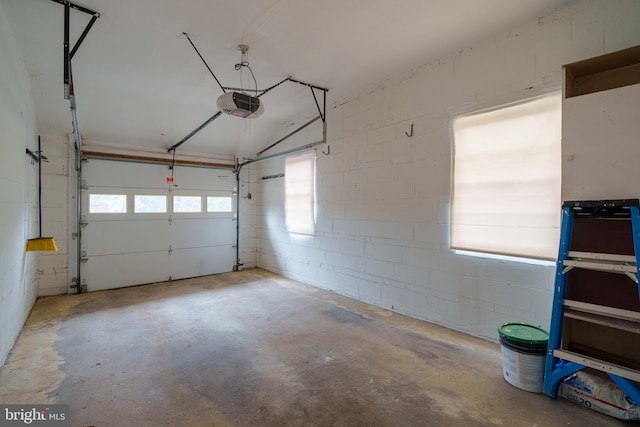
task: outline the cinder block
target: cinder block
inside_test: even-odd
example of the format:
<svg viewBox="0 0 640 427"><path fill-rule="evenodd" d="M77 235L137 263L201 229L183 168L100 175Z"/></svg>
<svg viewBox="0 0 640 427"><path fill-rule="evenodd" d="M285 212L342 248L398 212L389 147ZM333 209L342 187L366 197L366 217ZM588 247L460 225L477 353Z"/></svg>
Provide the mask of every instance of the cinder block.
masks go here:
<svg viewBox="0 0 640 427"><path fill-rule="evenodd" d="M426 267L430 266L437 267L438 265L437 259L433 259L440 256L440 251L437 251L430 249L414 247L402 247L402 263L407 265L416 266Z"/></svg>
<svg viewBox="0 0 640 427"><path fill-rule="evenodd" d="M373 200L378 201L385 200L391 203L392 202L399 199L413 199L415 196L415 187L413 182L395 181L393 182L388 182L370 183L358 188L359 190L357 194L363 200Z"/></svg>
<svg viewBox="0 0 640 427"><path fill-rule="evenodd" d="M358 295L364 300L374 303L379 303L381 299L381 283L368 279L359 281Z"/></svg>
<svg viewBox="0 0 640 427"><path fill-rule="evenodd" d="M354 272L358 272L362 273L364 270L364 263L365 261L363 257L341 254L331 252L327 252L325 255L326 264L322 264L323 268L326 265L333 266L336 271L347 271L352 274Z"/></svg>
<svg viewBox="0 0 640 427"><path fill-rule="evenodd" d="M333 220L333 232L340 234L353 235L355 231L355 221L350 219L339 219L337 218Z"/></svg>
<svg viewBox="0 0 640 427"><path fill-rule="evenodd" d="M365 271L367 275L382 277L383 278L388 279L394 278L394 263L385 261L370 259L365 259Z"/></svg>
<svg viewBox="0 0 640 427"><path fill-rule="evenodd" d="M408 241L413 240L413 225L410 223L406 223L386 221L377 222L379 229L379 236L383 238L398 240L404 240Z"/></svg>
<svg viewBox="0 0 640 427"><path fill-rule="evenodd" d="M549 278L550 280L549 270L553 270L555 266L547 266L519 263L488 259L486 262L487 268L487 279L492 281L512 284L527 287L541 289L550 289Z"/></svg>
<svg viewBox="0 0 640 427"><path fill-rule="evenodd" d="M608 53L638 45L640 38L638 35L638 29L640 26L640 12L638 2L628 1L626 2L620 2L620 6L623 11L612 18L606 25L604 38L605 42L604 47L605 53Z"/></svg>
<svg viewBox="0 0 640 427"><path fill-rule="evenodd" d="M361 284L364 280L360 278L340 272L336 272L334 278L335 288L349 293L349 294L354 296L358 294L358 290Z"/></svg>
<svg viewBox="0 0 640 427"><path fill-rule="evenodd" d="M349 186L357 186L366 184L368 181L368 173L366 168L357 168L359 169L354 169L344 172L344 176L343 179L344 185Z"/></svg>
<svg viewBox="0 0 640 427"><path fill-rule="evenodd" d="M441 320L446 324L456 325L461 329L470 333L480 335L484 333L486 329L486 312L478 308L459 303L441 299L439 302L439 312Z"/></svg>
<svg viewBox="0 0 640 427"><path fill-rule="evenodd" d="M400 288L384 283L381 286L381 300L388 303L387 305L391 305L391 309L395 311L396 307L401 308L403 303L402 297L404 288Z"/></svg>
<svg viewBox="0 0 640 427"><path fill-rule="evenodd" d="M417 139L413 140L402 140L383 144L383 154L384 158L388 159L388 162L393 165L400 165L420 162L426 160L418 153L417 146L421 143Z"/></svg>
<svg viewBox="0 0 640 427"><path fill-rule="evenodd" d="M344 204L344 214L345 218L353 220L367 220L371 219L371 215L372 209L371 204L372 203L358 200L347 200Z"/></svg>
<svg viewBox="0 0 640 427"><path fill-rule="evenodd" d="M367 146L383 144L384 142L395 141L397 136L397 132L396 125L395 124L386 126L369 131L367 135Z"/></svg>
<svg viewBox="0 0 640 427"><path fill-rule="evenodd" d="M407 309L411 313L421 318L435 318L439 315L438 310L438 300L432 297L428 297L425 293L414 290L404 289L402 292L402 307Z"/></svg>
<svg viewBox="0 0 640 427"><path fill-rule="evenodd" d="M453 272L447 272L433 269L429 269L429 287L435 295L442 299L446 299L450 301L459 301L462 289L463 276L459 273Z"/></svg>
<svg viewBox="0 0 640 427"><path fill-rule="evenodd" d="M380 166L367 168L367 180L369 184L386 183L393 182L398 180L399 172L399 167L395 165L382 165Z"/></svg>
<svg viewBox="0 0 640 427"><path fill-rule="evenodd" d="M376 145L372 146L368 146L357 149L356 154L357 165L375 165L383 162L383 147L380 145Z"/></svg>
<svg viewBox="0 0 640 427"><path fill-rule="evenodd" d="M394 245L387 243L380 242L376 241L377 242L365 242L365 256L369 259L381 260L385 261L398 263L402 261L402 256L403 250L402 246Z"/></svg>
<svg viewBox="0 0 640 427"><path fill-rule="evenodd" d="M298 280L305 282L314 281L315 279L315 269L306 262L301 262L290 258L285 261L285 269L287 273L286 275L290 277L294 277Z"/></svg>
<svg viewBox="0 0 640 427"><path fill-rule="evenodd" d="M468 277L464 277L461 295L472 300L476 300L494 304L508 305L520 310L530 311L532 308L530 289L522 287L475 278Z"/></svg>
<svg viewBox="0 0 640 427"><path fill-rule="evenodd" d="M351 255L360 256L360 257L364 256L364 242L360 240L354 239L350 239L338 239L337 243L338 245L339 252L343 254L347 254Z"/></svg>
<svg viewBox="0 0 640 427"><path fill-rule="evenodd" d="M396 280L410 284L413 284L421 286L425 286L429 285L429 270L418 266L413 266L402 264L394 264L394 276Z"/></svg>
<svg viewBox="0 0 640 427"><path fill-rule="evenodd" d="M331 144L331 148L334 165L334 169L338 172L351 170L355 168L357 164L357 158L356 154L357 152L355 148L350 148L338 153L334 153L333 143Z"/></svg>

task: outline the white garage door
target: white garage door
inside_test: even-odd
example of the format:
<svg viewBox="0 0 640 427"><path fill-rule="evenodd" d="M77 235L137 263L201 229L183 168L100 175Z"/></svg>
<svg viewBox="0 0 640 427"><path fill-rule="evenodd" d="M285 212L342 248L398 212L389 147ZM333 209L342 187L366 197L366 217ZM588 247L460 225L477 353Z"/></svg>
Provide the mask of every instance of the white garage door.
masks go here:
<svg viewBox="0 0 640 427"><path fill-rule="evenodd" d="M166 183L171 171L168 166L97 159L90 159L83 167L81 254L80 272L82 285L89 291L108 289L187 278L232 271L235 260L235 218L234 193L236 181L232 170L176 166L174 173L175 188Z"/></svg>

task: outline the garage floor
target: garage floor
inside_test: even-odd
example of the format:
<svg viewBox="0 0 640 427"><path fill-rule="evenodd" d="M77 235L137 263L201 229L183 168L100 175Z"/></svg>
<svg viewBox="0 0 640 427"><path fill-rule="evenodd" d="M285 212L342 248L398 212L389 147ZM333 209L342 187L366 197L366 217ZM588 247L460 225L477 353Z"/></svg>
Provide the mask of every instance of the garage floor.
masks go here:
<svg viewBox="0 0 640 427"><path fill-rule="evenodd" d="M292 281L257 268L240 272L118 290L38 299L23 331L0 374L0 403L70 403L71 426L497 426L608 426L628 424L591 411L569 402L523 391L506 383L502 376L500 346Z"/></svg>

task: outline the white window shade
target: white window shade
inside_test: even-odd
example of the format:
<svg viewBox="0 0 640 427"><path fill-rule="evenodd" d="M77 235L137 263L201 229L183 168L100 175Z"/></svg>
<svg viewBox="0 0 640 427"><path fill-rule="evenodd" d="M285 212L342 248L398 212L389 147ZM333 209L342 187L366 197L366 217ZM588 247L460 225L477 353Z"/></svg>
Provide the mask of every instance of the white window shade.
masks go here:
<svg viewBox="0 0 640 427"><path fill-rule="evenodd" d="M315 231L314 197L315 153L316 152L313 151L299 155L290 156L285 159L285 205L286 229L291 233L313 235Z"/></svg>
<svg viewBox="0 0 640 427"><path fill-rule="evenodd" d="M554 94L522 103L491 111L456 118L453 122L454 145L453 184L451 210L451 248L543 259L554 259L557 255L560 222L561 200L561 94Z"/></svg>

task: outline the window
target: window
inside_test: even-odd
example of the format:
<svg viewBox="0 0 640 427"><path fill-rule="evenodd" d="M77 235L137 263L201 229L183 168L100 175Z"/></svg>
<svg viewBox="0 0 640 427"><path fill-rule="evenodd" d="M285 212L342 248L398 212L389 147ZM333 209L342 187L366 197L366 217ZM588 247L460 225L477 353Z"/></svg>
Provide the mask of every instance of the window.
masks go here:
<svg viewBox="0 0 640 427"><path fill-rule="evenodd" d="M232 198L228 196L207 196L207 212L233 212L232 205Z"/></svg>
<svg viewBox="0 0 640 427"><path fill-rule="evenodd" d="M127 196L123 194L89 194L89 213L93 214L96 213L127 213Z"/></svg>
<svg viewBox="0 0 640 427"><path fill-rule="evenodd" d="M201 196L173 196L173 212L178 213L199 213L202 211L202 207Z"/></svg>
<svg viewBox="0 0 640 427"><path fill-rule="evenodd" d="M160 195L134 195L134 213L167 213L167 205L166 196Z"/></svg>
<svg viewBox="0 0 640 427"><path fill-rule="evenodd" d="M286 228L291 233L313 235L315 230L314 195L315 155L315 151L311 151L303 154L290 156L285 159L285 206Z"/></svg>
<svg viewBox="0 0 640 427"><path fill-rule="evenodd" d="M451 209L451 248L457 249L543 259L556 259L558 246L561 204L561 98L559 93L496 109L460 117L453 119L453 179Z"/></svg>

